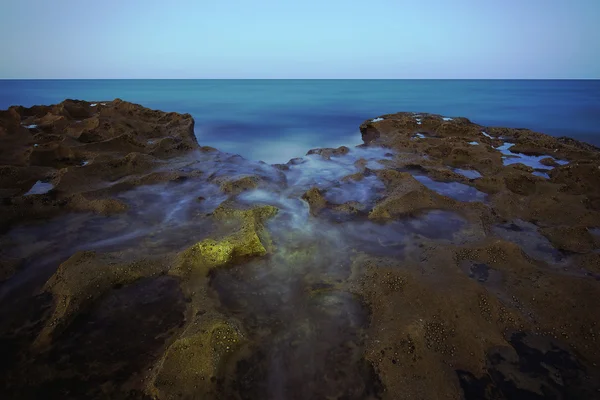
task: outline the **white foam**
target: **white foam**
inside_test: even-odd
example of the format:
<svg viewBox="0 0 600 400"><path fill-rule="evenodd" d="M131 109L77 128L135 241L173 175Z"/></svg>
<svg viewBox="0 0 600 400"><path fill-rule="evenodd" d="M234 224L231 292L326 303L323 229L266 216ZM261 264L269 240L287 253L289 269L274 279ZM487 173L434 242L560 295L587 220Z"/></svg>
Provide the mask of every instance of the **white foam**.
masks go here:
<svg viewBox="0 0 600 400"><path fill-rule="evenodd" d="M336 204L342 204L351 201L355 201L365 205L371 205L378 198L377 191L385 189L383 183L374 175L364 177L361 181L350 181L341 183L332 188L327 190L324 197L330 202Z"/></svg>
<svg viewBox="0 0 600 400"><path fill-rule="evenodd" d="M385 119L378 117L380 118L376 118L371 121L373 122L379 122L384 120Z"/></svg>
<svg viewBox="0 0 600 400"><path fill-rule="evenodd" d="M331 156L329 160L323 159L319 154L313 154L303 157L300 162L294 165L290 165L289 171L285 172L287 179L288 185L298 191L305 191L314 186L321 188L330 187L334 185L343 177L359 171L359 167L355 166L355 162L361 159L365 159L367 168L376 169L380 169L384 166L376 161L387 158L389 150L381 147L368 147L366 148L352 148L347 154L338 156Z"/></svg>

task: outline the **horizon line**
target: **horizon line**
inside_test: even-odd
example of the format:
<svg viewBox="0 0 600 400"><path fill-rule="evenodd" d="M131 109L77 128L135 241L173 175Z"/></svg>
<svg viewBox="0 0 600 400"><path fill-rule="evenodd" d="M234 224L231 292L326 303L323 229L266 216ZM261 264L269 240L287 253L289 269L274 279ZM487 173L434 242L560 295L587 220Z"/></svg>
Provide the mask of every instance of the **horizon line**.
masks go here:
<svg viewBox="0 0 600 400"><path fill-rule="evenodd" d="M501 80L506 81L516 80L565 81L589 81L600 80L600 77L596 78L0 78L0 81L32 81L37 80L41 81L46 80L129 80L217 80L222 81L229 80L233 81L250 80L271 80L275 81L288 80L371 80L375 81L394 80L430 80L434 81L444 80L446 81L451 80L462 81L466 80L473 81Z"/></svg>

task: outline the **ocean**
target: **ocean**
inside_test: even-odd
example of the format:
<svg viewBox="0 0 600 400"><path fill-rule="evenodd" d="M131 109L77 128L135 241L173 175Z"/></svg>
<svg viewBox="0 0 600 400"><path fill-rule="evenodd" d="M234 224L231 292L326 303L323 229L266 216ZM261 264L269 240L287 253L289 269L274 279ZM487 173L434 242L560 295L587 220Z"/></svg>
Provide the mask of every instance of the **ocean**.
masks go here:
<svg viewBox="0 0 600 400"><path fill-rule="evenodd" d="M383 114L404 111L436 113L452 117L463 116L479 124L526 128L556 136L567 136L600 146L600 80L0 80L0 110L15 105L54 104L67 98L97 101L119 98L156 109L192 114L196 122L196 134L200 144L215 147L223 151L238 154L248 159L270 163L281 163L305 154L311 148L361 144L359 126L363 121Z"/></svg>

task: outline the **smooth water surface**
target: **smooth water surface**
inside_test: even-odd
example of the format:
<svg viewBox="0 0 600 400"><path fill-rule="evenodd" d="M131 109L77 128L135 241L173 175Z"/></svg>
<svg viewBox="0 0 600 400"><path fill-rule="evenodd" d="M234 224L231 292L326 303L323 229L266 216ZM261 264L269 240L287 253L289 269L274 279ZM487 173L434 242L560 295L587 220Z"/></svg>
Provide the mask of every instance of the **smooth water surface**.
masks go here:
<svg viewBox="0 0 600 400"><path fill-rule="evenodd" d="M285 162L292 158L304 155L311 148L361 144L358 126L364 121L383 114L404 111L439 113L448 116L465 116L478 124L528 128L557 136L568 136L600 146L600 81L490 80L0 80L0 110L15 105L53 104L69 98L99 101L117 98L141 104L151 108L192 114L196 121L196 134L201 144L216 147L223 151L239 154L247 158L272 163Z"/></svg>

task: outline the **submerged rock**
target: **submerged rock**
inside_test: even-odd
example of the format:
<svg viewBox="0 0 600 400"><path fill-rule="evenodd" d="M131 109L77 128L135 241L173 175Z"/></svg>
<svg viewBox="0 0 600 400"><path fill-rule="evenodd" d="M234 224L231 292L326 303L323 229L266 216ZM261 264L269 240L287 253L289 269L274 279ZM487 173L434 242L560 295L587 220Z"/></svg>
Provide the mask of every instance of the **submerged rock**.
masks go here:
<svg viewBox="0 0 600 400"><path fill-rule="evenodd" d="M223 192L229 194L236 195L248 190L255 189L258 185L259 181L258 178L252 176L248 176L233 180L228 180L222 183L220 187Z"/></svg>
<svg viewBox="0 0 600 400"><path fill-rule="evenodd" d="M338 148L326 148L312 149L308 151L306 155L317 154L325 159L329 160L333 156L342 156L347 154L351 151L347 146L342 146Z"/></svg>
<svg viewBox="0 0 600 400"><path fill-rule="evenodd" d="M313 187L304 194L303 194L302 198L308 202L310 209L311 214L315 216L319 214L319 212L325 208L327 204L327 200L324 197L321 191L317 188Z"/></svg>
<svg viewBox="0 0 600 400"><path fill-rule="evenodd" d="M129 284L143 277L153 276L166 271L168 267L163 259L142 259L129 263L119 260L118 255L100 254L90 251L83 251L76 254L60 265L57 271L46 283L43 290L52 294L54 302L54 309L48 321L36 339L35 345L42 348L47 346L56 331L64 329L75 316L109 290L115 287Z"/></svg>
<svg viewBox="0 0 600 400"><path fill-rule="evenodd" d="M591 251L595 248L595 241L593 236L585 226L557 226L555 227L542 228L541 233L548 238L555 248L569 252L578 253L587 253Z"/></svg>

